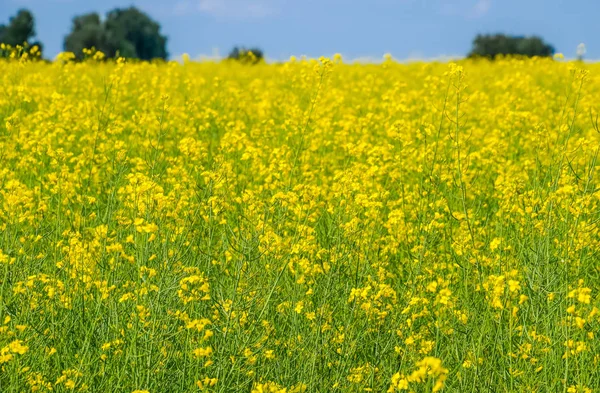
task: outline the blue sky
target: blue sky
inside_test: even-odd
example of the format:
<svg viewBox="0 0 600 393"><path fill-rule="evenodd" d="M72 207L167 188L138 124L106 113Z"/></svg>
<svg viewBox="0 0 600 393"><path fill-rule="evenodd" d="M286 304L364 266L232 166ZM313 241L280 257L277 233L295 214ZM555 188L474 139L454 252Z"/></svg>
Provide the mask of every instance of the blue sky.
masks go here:
<svg viewBox="0 0 600 393"><path fill-rule="evenodd" d="M128 0L0 0L0 20L3 24L20 8L30 8L36 19L38 37L44 43L46 57L53 57L62 50L63 39L70 29L73 16L93 11L103 14L110 9L134 5L146 12L161 24L163 33L168 36L168 49L172 58L187 52L193 57L218 53L223 56L235 45L260 46L271 59L286 59L291 55L315 57L340 53L347 59L380 59L384 53L390 53L397 59L425 59L466 54L476 33L500 32L523 35L539 34L568 58L575 57L577 44L586 43L588 59L600 59L600 0Z"/></svg>

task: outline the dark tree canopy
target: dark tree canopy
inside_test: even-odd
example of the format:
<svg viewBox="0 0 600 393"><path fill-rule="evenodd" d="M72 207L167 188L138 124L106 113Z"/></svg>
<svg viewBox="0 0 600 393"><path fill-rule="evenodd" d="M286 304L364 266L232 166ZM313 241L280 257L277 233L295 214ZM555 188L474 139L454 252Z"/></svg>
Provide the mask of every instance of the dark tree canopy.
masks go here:
<svg viewBox="0 0 600 393"><path fill-rule="evenodd" d="M473 42L472 49L468 56L471 57L486 57L494 59L499 55L521 55L531 57L535 56L544 57L548 57L554 55L554 50L553 46L543 41L540 37L534 36L529 37L517 36L510 36L502 34L497 34L493 35L477 35Z"/></svg>
<svg viewBox="0 0 600 393"><path fill-rule="evenodd" d="M255 64L261 62L264 58L264 54L262 50L258 48L253 48L247 49L243 47L239 47L235 46L230 52L227 59L239 61L246 64Z"/></svg>
<svg viewBox="0 0 600 393"><path fill-rule="evenodd" d="M146 14L134 7L124 9L116 9L109 12L103 22L97 13L82 15L74 18L71 33L64 38L64 49L74 53L79 58L83 57L82 49L94 47L102 52L109 58L120 56L130 58L137 58L142 60L163 59L167 58L166 44L167 38L160 34L160 25L154 21Z"/></svg>
<svg viewBox="0 0 600 393"><path fill-rule="evenodd" d="M95 47L96 49L106 53L107 47L104 28L98 14L93 13L83 15L73 18L73 24L71 33L65 37L64 44L65 50L73 52L79 57L83 56L83 49Z"/></svg>
<svg viewBox="0 0 600 393"><path fill-rule="evenodd" d="M32 40L36 36L35 27L35 20L33 14L29 11L25 9L20 9L17 14L9 19L8 25L0 24L0 43L7 44L13 46L26 44L31 47L37 45L41 52L42 48L41 43Z"/></svg>

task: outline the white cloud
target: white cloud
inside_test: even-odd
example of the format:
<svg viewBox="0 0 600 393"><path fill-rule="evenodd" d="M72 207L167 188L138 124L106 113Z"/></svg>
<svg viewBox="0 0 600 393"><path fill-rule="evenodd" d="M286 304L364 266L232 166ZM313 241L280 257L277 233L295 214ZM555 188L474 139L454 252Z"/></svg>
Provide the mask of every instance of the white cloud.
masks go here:
<svg viewBox="0 0 600 393"><path fill-rule="evenodd" d="M492 6L492 0L463 0L459 1L453 0L441 0L439 7L440 14L455 17L460 17L468 19L474 19L483 17L489 12Z"/></svg>
<svg viewBox="0 0 600 393"><path fill-rule="evenodd" d="M255 19L264 18L278 13L279 9L278 0L181 0L174 4L173 12L178 15L190 13L202 13L221 18L246 19Z"/></svg>
<svg viewBox="0 0 600 393"><path fill-rule="evenodd" d="M173 13L176 15L183 15L191 11L191 5L189 1L185 0L183 1L179 1L174 4L173 9Z"/></svg>
<svg viewBox="0 0 600 393"><path fill-rule="evenodd" d="M478 0L474 7L473 7L471 16L475 18L478 18L483 16L487 14L489 11L492 5L492 1L490 0Z"/></svg>
<svg viewBox="0 0 600 393"><path fill-rule="evenodd" d="M36 4L34 3L70 3L75 1L77 0L47 0L43 1L31 0L11 0L12 3L25 7L30 7L34 5Z"/></svg>

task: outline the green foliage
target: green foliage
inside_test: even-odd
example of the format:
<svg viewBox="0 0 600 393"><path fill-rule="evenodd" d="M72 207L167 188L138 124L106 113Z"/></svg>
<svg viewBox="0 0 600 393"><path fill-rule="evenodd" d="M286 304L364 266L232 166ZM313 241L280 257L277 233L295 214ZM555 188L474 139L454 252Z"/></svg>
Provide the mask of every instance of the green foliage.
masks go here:
<svg viewBox="0 0 600 393"><path fill-rule="evenodd" d="M9 19L8 25L0 24L0 43L7 44L13 47L26 44L26 46L38 46L40 53L42 49L41 43L32 39L36 36L35 27L35 20L33 14L29 11L25 9L20 9L17 14Z"/></svg>
<svg viewBox="0 0 600 393"><path fill-rule="evenodd" d="M262 50L258 48L253 48L247 49L243 47L237 47L237 46L232 49L227 58L227 59L231 60L235 60L245 64L256 64L264 60L264 54Z"/></svg>
<svg viewBox="0 0 600 393"><path fill-rule="evenodd" d="M83 49L95 47L97 49L107 54L108 48L105 31L99 16L96 12L79 16L78 16L73 19L73 24L72 31L69 35L65 37L64 46L65 50L73 52L79 57L83 57Z"/></svg>
<svg viewBox="0 0 600 393"><path fill-rule="evenodd" d="M535 36L528 37L518 36L510 36L502 34L496 34L494 35L477 35L473 42L472 49L468 56L471 57L486 57L494 59L499 55L520 55L530 57L536 56L541 57L549 57L553 55L554 51L554 47L548 43L544 42L542 38Z"/></svg>
<svg viewBox="0 0 600 393"><path fill-rule="evenodd" d="M167 58L166 44L167 38L160 34L160 25L143 12L134 7L124 9L116 9L109 12L103 22L97 13L82 15L74 18L71 33L64 38L64 49L74 53L80 59L84 57L83 49L94 47L104 53L107 58L113 58L119 56L144 60L163 59Z"/></svg>

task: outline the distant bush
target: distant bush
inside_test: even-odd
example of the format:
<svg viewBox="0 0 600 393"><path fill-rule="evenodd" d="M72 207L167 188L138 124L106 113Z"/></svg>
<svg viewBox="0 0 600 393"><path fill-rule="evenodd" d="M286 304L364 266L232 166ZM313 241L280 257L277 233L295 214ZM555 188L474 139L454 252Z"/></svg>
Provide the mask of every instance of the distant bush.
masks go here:
<svg viewBox="0 0 600 393"><path fill-rule="evenodd" d="M234 47L228 55L227 59L231 60L235 60L247 64L256 64L264 60L264 54L261 49L255 48L247 49L243 47Z"/></svg>
<svg viewBox="0 0 600 393"><path fill-rule="evenodd" d="M530 57L536 56L543 57L551 57L554 53L554 47L544 41L540 37L534 36L529 37L517 36L510 36L502 34L497 34L493 35L477 35L473 42L472 50L467 57L487 57L493 59L500 55L520 55Z"/></svg>

